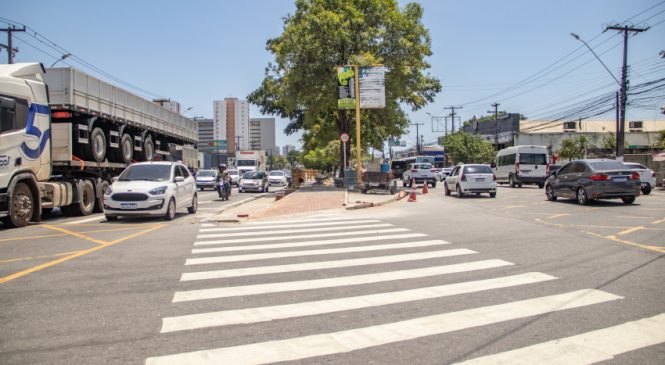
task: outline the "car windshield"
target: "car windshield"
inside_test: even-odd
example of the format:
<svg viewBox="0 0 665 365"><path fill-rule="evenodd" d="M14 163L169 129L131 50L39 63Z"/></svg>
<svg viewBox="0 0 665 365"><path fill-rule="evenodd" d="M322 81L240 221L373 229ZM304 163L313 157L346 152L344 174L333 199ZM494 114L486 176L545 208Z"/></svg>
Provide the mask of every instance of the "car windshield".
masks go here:
<svg viewBox="0 0 665 365"><path fill-rule="evenodd" d="M282 171L271 171L269 174L269 176L278 176L276 177L284 176L284 172Z"/></svg>
<svg viewBox="0 0 665 365"><path fill-rule="evenodd" d="M198 172L197 176L200 177L212 177L216 176L216 172L212 170L202 170Z"/></svg>
<svg viewBox="0 0 665 365"><path fill-rule="evenodd" d="M144 164L140 165L134 165L130 166L121 173L119 177L119 181L135 181L139 180L152 181L166 181L170 180L171 172L171 165L163 164Z"/></svg>
<svg viewBox="0 0 665 365"><path fill-rule="evenodd" d="M595 170L620 170L628 168L622 163L618 161L601 161L599 162L589 162L589 165Z"/></svg>
<svg viewBox="0 0 665 365"><path fill-rule="evenodd" d="M431 164L423 163L421 164L415 164L414 167L416 169L432 169L432 165Z"/></svg>
<svg viewBox="0 0 665 365"><path fill-rule="evenodd" d="M256 164L256 160L240 160L236 161L237 166L255 166Z"/></svg>
<svg viewBox="0 0 665 365"><path fill-rule="evenodd" d="M647 167L637 163L631 163L629 164L627 163L625 164L628 168L633 169L648 169Z"/></svg>
<svg viewBox="0 0 665 365"><path fill-rule="evenodd" d="M493 173L489 166L483 165L476 165L474 166L465 166L463 172L465 174L490 173Z"/></svg>
<svg viewBox="0 0 665 365"><path fill-rule="evenodd" d="M529 153L520 153L519 162L520 164L531 165L545 165L547 160L547 156L545 154Z"/></svg>
<svg viewBox="0 0 665 365"><path fill-rule="evenodd" d="M249 171L251 172L247 172L243 175L243 179L260 179L263 177L263 173L254 171Z"/></svg>

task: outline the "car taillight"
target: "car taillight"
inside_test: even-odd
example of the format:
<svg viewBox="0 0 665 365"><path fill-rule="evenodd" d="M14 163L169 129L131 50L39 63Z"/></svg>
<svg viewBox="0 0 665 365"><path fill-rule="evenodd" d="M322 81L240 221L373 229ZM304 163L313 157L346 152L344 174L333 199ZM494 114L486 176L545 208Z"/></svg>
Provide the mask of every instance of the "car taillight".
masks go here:
<svg viewBox="0 0 665 365"><path fill-rule="evenodd" d="M652 177L656 178L654 177L656 177L656 172L652 172Z"/></svg>
<svg viewBox="0 0 665 365"><path fill-rule="evenodd" d="M460 180L462 181L466 181L466 175L464 174L462 174Z"/></svg>
<svg viewBox="0 0 665 365"><path fill-rule="evenodd" d="M594 174L590 176L590 179L594 181L604 181L609 180L609 176L604 174Z"/></svg>
<svg viewBox="0 0 665 365"><path fill-rule="evenodd" d="M431 172L434 173L439 172L435 169L431 169Z"/></svg>
<svg viewBox="0 0 665 365"><path fill-rule="evenodd" d="M515 172L518 173L519 173L519 164L520 166L519 162L516 162L515 165Z"/></svg>
<svg viewBox="0 0 665 365"><path fill-rule="evenodd" d="M550 167L548 162L546 165L546 175L549 175L549 169Z"/></svg>
<svg viewBox="0 0 665 365"><path fill-rule="evenodd" d="M633 172L631 175L630 179L633 180L639 180L640 176L638 172Z"/></svg>
<svg viewBox="0 0 665 365"><path fill-rule="evenodd" d="M412 169L411 172L414 173L418 172L418 169Z"/></svg>

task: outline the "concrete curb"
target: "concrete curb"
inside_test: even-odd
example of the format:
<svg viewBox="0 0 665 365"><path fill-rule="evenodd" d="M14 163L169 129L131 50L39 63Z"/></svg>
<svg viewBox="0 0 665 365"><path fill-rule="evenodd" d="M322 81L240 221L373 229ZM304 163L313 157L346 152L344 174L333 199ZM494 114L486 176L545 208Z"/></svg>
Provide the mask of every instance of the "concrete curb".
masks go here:
<svg viewBox="0 0 665 365"><path fill-rule="evenodd" d="M354 210L363 209L385 205L394 202L398 201L409 195L399 196L402 194L398 193L391 198L391 199L381 202L373 203L375 202L369 202L363 203L349 207L344 208L347 210Z"/></svg>

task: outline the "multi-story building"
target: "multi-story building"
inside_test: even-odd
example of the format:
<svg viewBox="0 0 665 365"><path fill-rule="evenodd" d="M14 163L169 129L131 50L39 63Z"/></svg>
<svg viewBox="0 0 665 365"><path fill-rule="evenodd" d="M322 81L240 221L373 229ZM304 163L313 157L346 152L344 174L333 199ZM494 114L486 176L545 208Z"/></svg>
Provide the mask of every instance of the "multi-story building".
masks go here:
<svg viewBox="0 0 665 365"><path fill-rule="evenodd" d="M214 139L214 124L213 119L197 119L198 131L198 149L202 151L208 149L209 145Z"/></svg>
<svg viewBox="0 0 665 365"><path fill-rule="evenodd" d="M245 100L240 100L236 98L226 98L222 100L213 101L213 123L214 125L213 136L215 140L227 140L227 152L231 154L238 150L245 150L250 149L249 144L250 140L249 123L249 103Z"/></svg>
<svg viewBox="0 0 665 365"><path fill-rule="evenodd" d="M288 154L290 151L294 151L296 149L295 146L286 144L282 148L282 155L284 156L288 156Z"/></svg>
<svg viewBox="0 0 665 365"><path fill-rule="evenodd" d="M275 150L276 146L275 139L275 118L251 118L249 122L249 149L256 150L265 150L268 155L275 155Z"/></svg>

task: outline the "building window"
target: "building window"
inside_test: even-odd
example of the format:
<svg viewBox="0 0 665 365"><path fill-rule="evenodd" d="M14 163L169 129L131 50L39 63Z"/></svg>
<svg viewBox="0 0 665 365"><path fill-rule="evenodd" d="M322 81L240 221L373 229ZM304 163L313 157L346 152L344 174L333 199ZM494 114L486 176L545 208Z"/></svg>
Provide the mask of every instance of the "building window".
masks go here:
<svg viewBox="0 0 665 365"><path fill-rule="evenodd" d="M563 123L563 127L564 131L575 131L577 128L577 122L573 121L571 122L565 122Z"/></svg>
<svg viewBox="0 0 665 365"><path fill-rule="evenodd" d="M629 130L632 131L642 131L643 127L643 121L632 121L630 122L629 123Z"/></svg>

